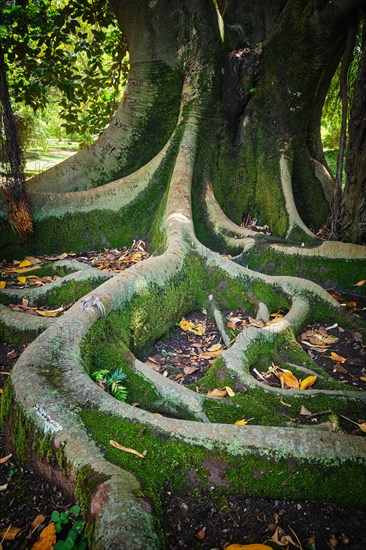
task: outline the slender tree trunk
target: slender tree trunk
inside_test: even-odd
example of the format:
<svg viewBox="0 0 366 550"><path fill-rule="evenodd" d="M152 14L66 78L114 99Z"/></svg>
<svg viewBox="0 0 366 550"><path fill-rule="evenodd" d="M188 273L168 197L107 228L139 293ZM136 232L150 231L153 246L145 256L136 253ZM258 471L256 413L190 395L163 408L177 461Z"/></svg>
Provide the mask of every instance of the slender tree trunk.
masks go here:
<svg viewBox="0 0 366 550"><path fill-rule="evenodd" d="M362 44L362 53L359 67L358 76L355 87L351 111L349 129L349 138L346 161L346 182L342 202L343 234L343 239L362 244L366 242L366 38L365 19Z"/></svg>
<svg viewBox="0 0 366 550"><path fill-rule="evenodd" d="M3 128L5 137L5 156L10 167L10 171L5 176L5 183L1 190L6 199L8 206L8 219L13 229L22 236L26 236L33 232L33 224L29 206L24 186L25 179L24 172L24 161L19 142L19 138L15 120L10 101L6 72L6 65L3 50L0 43L0 99L2 106L2 118L0 124Z"/></svg>

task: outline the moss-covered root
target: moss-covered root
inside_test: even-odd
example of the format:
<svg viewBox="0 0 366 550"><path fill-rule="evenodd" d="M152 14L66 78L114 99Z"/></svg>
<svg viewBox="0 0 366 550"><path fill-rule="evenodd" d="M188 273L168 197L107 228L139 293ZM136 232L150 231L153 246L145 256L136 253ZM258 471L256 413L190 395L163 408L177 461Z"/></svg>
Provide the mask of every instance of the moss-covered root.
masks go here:
<svg viewBox="0 0 366 550"><path fill-rule="evenodd" d="M42 317L33 316L26 313L13 311L7 307L0 304L0 340L9 343L17 344L18 343L28 343L32 341L46 329L54 323L55 319Z"/></svg>
<svg viewBox="0 0 366 550"><path fill-rule="evenodd" d="M250 268L266 273L280 275L300 275L327 286L337 286L341 289L354 289L353 285L359 280L364 278L366 251L364 246L334 241L324 241L317 239L308 246L305 240L293 234L293 240L286 240L254 232L244 227L240 227L227 218L215 198L210 182L206 179L203 202L205 211L203 218L206 222L207 230L214 238L217 249L236 256L235 261ZM362 286L358 291L362 291Z"/></svg>

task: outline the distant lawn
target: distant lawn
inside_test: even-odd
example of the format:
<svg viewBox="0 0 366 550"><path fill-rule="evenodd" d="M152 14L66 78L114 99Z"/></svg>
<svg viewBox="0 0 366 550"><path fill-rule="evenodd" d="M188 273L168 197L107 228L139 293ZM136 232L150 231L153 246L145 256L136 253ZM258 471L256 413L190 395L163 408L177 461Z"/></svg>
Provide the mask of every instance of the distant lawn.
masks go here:
<svg viewBox="0 0 366 550"><path fill-rule="evenodd" d="M338 154L338 149L335 149L331 150L323 151L328 165L332 175L335 177L336 173L337 158Z"/></svg>
<svg viewBox="0 0 366 550"><path fill-rule="evenodd" d="M26 160L25 174L27 178L38 174L59 163L74 154L79 148L77 142L71 142L54 140L50 140L48 151L37 150L35 149L27 151Z"/></svg>

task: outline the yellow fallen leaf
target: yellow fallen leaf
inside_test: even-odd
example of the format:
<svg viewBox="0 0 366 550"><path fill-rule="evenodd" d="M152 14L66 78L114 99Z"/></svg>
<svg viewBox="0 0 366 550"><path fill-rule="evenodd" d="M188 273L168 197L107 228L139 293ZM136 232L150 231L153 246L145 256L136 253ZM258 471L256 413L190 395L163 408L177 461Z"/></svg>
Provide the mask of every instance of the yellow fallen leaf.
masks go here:
<svg viewBox="0 0 366 550"><path fill-rule="evenodd" d="M51 550L56 542L55 524L51 523L43 529L40 534L39 540L32 546L32 550Z"/></svg>
<svg viewBox="0 0 366 550"><path fill-rule="evenodd" d="M110 445L120 450L124 451L128 453L133 454L141 458L145 458L145 456L134 449L122 446L117 442L113 440L110 440Z"/></svg>
<svg viewBox="0 0 366 550"><path fill-rule="evenodd" d="M184 319L182 319L179 325L182 330L187 331L191 329L192 328L192 324L191 322Z"/></svg>
<svg viewBox="0 0 366 550"><path fill-rule="evenodd" d="M213 345L209 348L207 348L207 351L210 352L214 352L220 350L222 347L223 346L219 343L217 343Z"/></svg>
<svg viewBox="0 0 366 550"><path fill-rule="evenodd" d="M228 386L224 386L226 387L224 388L227 392L227 393L230 397L234 397L235 396L235 392Z"/></svg>
<svg viewBox="0 0 366 550"><path fill-rule="evenodd" d="M135 253L130 256L130 261L137 262L141 260L142 256L142 254L140 253Z"/></svg>
<svg viewBox="0 0 366 550"><path fill-rule="evenodd" d="M0 289L2 289L6 287L7 283L6 281L0 281Z"/></svg>
<svg viewBox="0 0 366 550"><path fill-rule="evenodd" d="M309 387L313 385L317 380L317 376L313 375L305 378L300 384L300 390L304 390Z"/></svg>
<svg viewBox="0 0 366 550"><path fill-rule="evenodd" d="M12 454L10 454L2 458L0 458L0 464L6 463L12 456Z"/></svg>
<svg viewBox="0 0 366 550"><path fill-rule="evenodd" d="M214 397L225 397L227 394L227 390L225 389L215 389L213 390L208 392L207 395L207 396Z"/></svg>
<svg viewBox="0 0 366 550"><path fill-rule="evenodd" d="M32 264L29 260L25 260L21 262L18 266L20 268L25 268L31 266Z"/></svg>
<svg viewBox="0 0 366 550"><path fill-rule="evenodd" d="M250 421L254 419L255 418L251 418L247 420L246 419L242 419L235 422L235 425L245 425Z"/></svg>
<svg viewBox="0 0 366 550"><path fill-rule="evenodd" d="M27 277L23 277L19 276L20 277L17 277L18 282L21 284L25 284L27 280Z"/></svg>
<svg viewBox="0 0 366 550"><path fill-rule="evenodd" d="M331 352L330 357L332 360L337 362L344 363L347 359L341 356L334 352Z"/></svg>
<svg viewBox="0 0 366 550"><path fill-rule="evenodd" d="M59 315L64 309L62 306L61 307L55 310L40 310L36 309L37 314L41 316L48 317L55 317Z"/></svg>
<svg viewBox="0 0 366 550"><path fill-rule="evenodd" d="M3 393L3 389L0 388L0 394Z"/></svg>
<svg viewBox="0 0 366 550"><path fill-rule="evenodd" d="M24 528L14 527L10 525L7 528L0 530L0 538L4 540L13 540L22 532Z"/></svg>
<svg viewBox="0 0 366 550"><path fill-rule="evenodd" d="M203 326L204 325L198 324L194 324L189 330L195 334L199 336L201 336L204 334L205 330Z"/></svg>
<svg viewBox="0 0 366 550"><path fill-rule="evenodd" d="M283 372L279 373L275 372L275 375L281 380L281 384L282 386L282 382L289 387L295 389L299 388L299 382L296 377L292 374L292 372L288 370L282 369Z"/></svg>
<svg viewBox="0 0 366 550"><path fill-rule="evenodd" d="M366 382L366 376L361 376L360 379L361 381Z"/></svg>
<svg viewBox="0 0 366 550"><path fill-rule="evenodd" d="M366 282L366 278L365 280L361 280L357 282L354 286L359 286L357 287L364 285Z"/></svg>

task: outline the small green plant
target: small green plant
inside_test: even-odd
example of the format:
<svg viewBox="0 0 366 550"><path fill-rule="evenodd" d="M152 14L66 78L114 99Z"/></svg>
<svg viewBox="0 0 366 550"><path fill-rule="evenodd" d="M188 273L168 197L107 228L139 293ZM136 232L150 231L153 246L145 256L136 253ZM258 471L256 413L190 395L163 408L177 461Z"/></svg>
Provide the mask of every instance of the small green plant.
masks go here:
<svg viewBox="0 0 366 550"><path fill-rule="evenodd" d="M93 379L106 391L122 402L125 402L128 394L126 387L122 385L123 380L125 380L126 376L120 368L112 372L108 369L104 369L97 371L93 374Z"/></svg>
<svg viewBox="0 0 366 550"><path fill-rule="evenodd" d="M54 550L86 550L88 546L87 538L83 535L85 524L79 517L80 513L80 507L76 505L70 508L69 512L62 512L54 511L51 516L51 520L55 525L55 532L58 534L65 530L65 526L71 525L66 537L64 540L58 540L54 546Z"/></svg>

